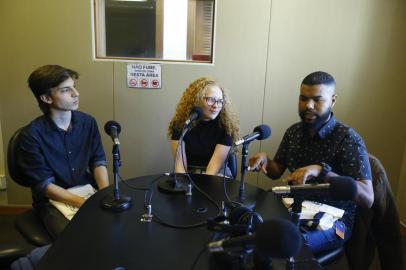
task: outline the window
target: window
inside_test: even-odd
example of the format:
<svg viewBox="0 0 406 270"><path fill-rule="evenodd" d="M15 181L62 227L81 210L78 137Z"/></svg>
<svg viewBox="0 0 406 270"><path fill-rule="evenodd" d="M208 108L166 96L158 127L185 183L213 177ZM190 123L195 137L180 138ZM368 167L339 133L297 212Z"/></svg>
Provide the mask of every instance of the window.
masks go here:
<svg viewBox="0 0 406 270"><path fill-rule="evenodd" d="M213 63L214 18L215 0L93 0L94 30L94 54L96 59L102 59L160 61L168 61Z"/></svg>

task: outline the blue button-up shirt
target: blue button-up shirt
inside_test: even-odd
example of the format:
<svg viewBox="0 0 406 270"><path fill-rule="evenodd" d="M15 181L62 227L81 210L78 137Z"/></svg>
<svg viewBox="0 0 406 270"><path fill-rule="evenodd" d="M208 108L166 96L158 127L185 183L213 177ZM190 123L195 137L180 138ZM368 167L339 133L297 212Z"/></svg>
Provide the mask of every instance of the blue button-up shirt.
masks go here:
<svg viewBox="0 0 406 270"><path fill-rule="evenodd" d="M311 136L308 131L301 122L292 125L285 133L278 150L273 160L278 163L284 166L291 172L299 168L318 163L323 162L328 164L332 167L332 171L342 176L348 176L358 180L371 180L371 170L368 157L368 153L363 140L359 134L351 128L337 121L333 113L330 118L314 136ZM349 230L352 228L355 211L355 203L351 201L334 201L327 199L322 202L346 210L343 220Z"/></svg>
<svg viewBox="0 0 406 270"><path fill-rule="evenodd" d="M49 116L44 115L37 118L24 128L21 134L21 138L20 151L18 159L18 164L25 180L31 187L33 195L34 207L49 200L45 196L45 189L51 182L63 188L68 188L79 185L90 184L95 185L95 181L92 174L93 169L98 166L106 166L106 159L96 121L93 117L82 112L74 111L72 113L71 125L67 131L58 128Z"/></svg>

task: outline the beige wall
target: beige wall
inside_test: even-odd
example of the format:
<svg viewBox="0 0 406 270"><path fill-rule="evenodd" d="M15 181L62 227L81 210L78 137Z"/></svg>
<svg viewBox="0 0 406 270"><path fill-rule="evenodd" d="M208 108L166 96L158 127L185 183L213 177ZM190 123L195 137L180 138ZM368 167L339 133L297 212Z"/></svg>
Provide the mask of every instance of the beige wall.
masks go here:
<svg viewBox="0 0 406 270"><path fill-rule="evenodd" d="M31 71L37 67L46 64L59 64L70 67L79 71L81 76L78 86L80 93L82 110L94 114L100 126L113 117L113 63L96 63L91 60L90 1L30 1L26 0L17 2L11 1L0 1L0 30L2 41L0 45L1 64L0 69L1 79L1 119L3 139L3 146L6 146L9 139L15 130L26 124L41 113L33 96L27 86L26 81ZM10 181L8 187L8 198L10 204L30 203L30 191L17 185Z"/></svg>
<svg viewBox="0 0 406 270"><path fill-rule="evenodd" d="M0 143L0 175L4 175L5 174L5 170L4 165L5 167L4 160L4 156L5 158L4 152L3 145L4 144ZM0 142L2 142L2 138L1 125L1 121L0 123Z"/></svg>
<svg viewBox="0 0 406 270"><path fill-rule="evenodd" d="M26 78L33 69L43 64L57 63L77 70L82 74L78 84L81 96L81 110L93 114L101 127L107 120L114 119L121 123L123 129L121 135L123 165L121 171L124 177L131 177L171 170L171 160L166 134L166 127L184 88L195 78L205 75L215 76L228 90L241 117L241 135L248 133L257 125L263 122L271 125L273 133L271 139L262 143L262 149L274 154L285 129L297 120L297 101L299 84L305 75L316 70L326 70L336 76L339 98L335 111L338 118L353 127L363 136L370 151L379 157L387 169L395 193L404 186L400 182L403 147L406 142L406 126L400 117L406 113L402 104L406 97L405 55L406 41L406 4L404 0L348 0L340 1L310 0L306 1L264 0L247 1L239 0L218 0L217 7L216 44L215 49L216 61L214 66L207 66L162 64L163 88L159 90L136 90L125 87L125 63L95 62L91 59L90 1L74 0L70 1L50 0L24 1L0 1L0 58L1 124L4 147L14 131L40 113L33 97L26 86ZM30 203L29 191L9 182L9 203ZM248 177L248 181L266 187L270 185L270 181L254 174ZM103 135L105 150L110 160L111 146L107 136ZM251 155L260 149L260 142L253 142L250 148Z"/></svg>
<svg viewBox="0 0 406 270"><path fill-rule="evenodd" d="M273 130L273 137L270 144L265 144L265 151L275 152L285 130L291 123L298 120L297 109L298 88L301 81L310 71L325 70L331 72L337 80L337 91L339 98L334 110L338 119L356 129L364 138L369 151L381 159L388 172L391 184L396 194L400 174L403 146L406 141L406 124L402 117L405 113L404 101L406 97L406 71L404 67L406 60L404 49L406 45L406 2L401 0L379 1L272 1L269 51L264 113L264 122L272 124ZM260 183L270 183L261 176Z"/></svg>

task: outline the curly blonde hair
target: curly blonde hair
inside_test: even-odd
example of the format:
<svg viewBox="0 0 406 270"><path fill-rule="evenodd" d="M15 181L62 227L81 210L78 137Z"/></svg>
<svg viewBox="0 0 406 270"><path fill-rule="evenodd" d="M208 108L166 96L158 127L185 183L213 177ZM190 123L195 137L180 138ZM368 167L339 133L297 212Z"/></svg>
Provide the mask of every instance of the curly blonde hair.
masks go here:
<svg viewBox="0 0 406 270"><path fill-rule="evenodd" d="M232 106L231 101L225 89L214 80L206 77L202 77L197 79L190 84L184 92L177 106L175 114L170 123L168 129L168 137L171 138L173 131L182 129L185 122L189 116L193 107L204 105L204 99L207 89L212 86L218 86L222 92L224 104L219 114L220 126L224 128L227 134L231 136L233 141L239 140L239 119Z"/></svg>

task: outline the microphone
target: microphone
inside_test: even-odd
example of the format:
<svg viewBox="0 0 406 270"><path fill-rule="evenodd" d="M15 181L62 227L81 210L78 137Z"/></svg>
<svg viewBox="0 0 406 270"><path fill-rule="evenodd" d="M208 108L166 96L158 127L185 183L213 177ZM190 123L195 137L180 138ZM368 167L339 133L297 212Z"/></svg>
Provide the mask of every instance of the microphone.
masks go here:
<svg viewBox="0 0 406 270"><path fill-rule="evenodd" d="M194 121L199 119L202 115L202 109L199 107L193 107L190 114L188 119L186 120L176 148L175 157L173 164L173 176L168 178L162 178L158 183L158 187L161 191L174 194L180 194L186 192L187 196L191 194L191 191L187 189L189 186L187 187L182 183L178 181L175 171L176 161L178 157L182 158L182 154L179 151L179 147L182 143L183 139L185 135L189 130L190 124Z"/></svg>
<svg viewBox="0 0 406 270"><path fill-rule="evenodd" d="M272 192L279 195L297 195L305 197L308 196L331 196L333 200L353 200L357 193L357 186L355 181L353 178L344 176L338 176L336 177L330 177L328 181L330 183L314 184L309 184L281 186L273 187Z"/></svg>
<svg viewBox="0 0 406 270"><path fill-rule="evenodd" d="M190 114L188 119L185 122L185 127L189 126L192 122L201 118L203 112L201 108L199 107L193 107Z"/></svg>
<svg viewBox="0 0 406 270"><path fill-rule="evenodd" d="M273 220L267 221L260 225L259 225L254 234L241 236L208 243L208 250L211 252L235 252L242 251L249 249L257 248L263 255L275 258L288 258L296 255L301 247L302 245L302 237L297 227L291 221L280 219L275 219Z"/></svg>
<svg viewBox="0 0 406 270"><path fill-rule="evenodd" d="M105 132L112 138L113 144L112 155L113 153L113 175L114 179L113 190L113 196L106 195L101 201L101 206L106 209L117 212L120 212L131 208L132 202L131 198L127 196L120 195L118 184L118 181L120 177L119 172L119 168L121 165L120 153L119 148L120 143L118 137L119 133L121 132L121 128L120 124L116 122L111 120L106 123L104 127Z"/></svg>
<svg viewBox="0 0 406 270"><path fill-rule="evenodd" d="M271 134L271 128L267 125L260 125L256 127L253 129L254 132L245 136L241 139L235 142L234 145L234 146L238 146L242 144L250 143L252 141L257 139L260 140L267 139Z"/></svg>
<svg viewBox="0 0 406 270"><path fill-rule="evenodd" d="M106 123L104 127L105 132L110 136L115 146L120 144L118 136L121 131L121 127L119 123L115 121L111 120Z"/></svg>

